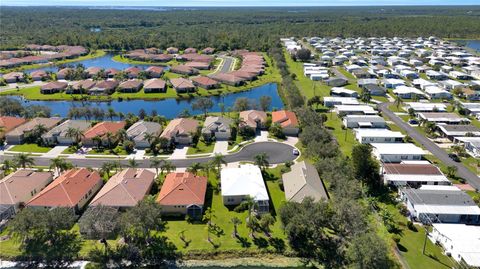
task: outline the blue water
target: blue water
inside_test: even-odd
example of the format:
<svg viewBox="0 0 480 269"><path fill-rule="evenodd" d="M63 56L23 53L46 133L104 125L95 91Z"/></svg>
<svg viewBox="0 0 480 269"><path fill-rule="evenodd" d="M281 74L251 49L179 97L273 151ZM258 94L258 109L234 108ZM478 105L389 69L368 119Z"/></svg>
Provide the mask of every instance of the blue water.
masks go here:
<svg viewBox="0 0 480 269"><path fill-rule="evenodd" d="M476 50L474 51L480 52L480 40L459 40L458 42L459 44L471 49Z"/></svg>
<svg viewBox="0 0 480 269"><path fill-rule="evenodd" d="M191 105L195 98L187 100L183 99L179 100L175 99L169 99L153 101L143 100L138 100L122 101L114 100L110 102L89 102L86 104L80 101L32 101L24 100L18 96L11 97L21 101L26 105L39 105L51 107L52 115L58 115L62 117L66 117L70 108L75 107L86 106L99 107L106 111L110 106L117 112L138 114L139 110L144 109L148 115L155 109L158 114L169 118L173 118L177 117L179 113L186 109L193 115L204 113L202 111L192 110ZM252 89L248 91L228 94L224 96L214 96L208 97L214 101L214 106L209 112L220 112L219 103L225 103L225 111L228 108L232 109L236 99L241 97L245 97L257 103L260 97L264 95L271 96L272 100L270 109L280 109L284 107L283 103L277 91L277 84L269 83Z"/></svg>
<svg viewBox="0 0 480 269"><path fill-rule="evenodd" d="M125 69L129 67L136 66L142 69L145 69L152 65L148 64L133 64L118 62L113 60L112 58L115 54L107 53L106 55L101 57L84 60L72 62L67 64L68 65L74 66L80 63L86 68L91 67L99 67L105 69L111 68L115 68L121 70ZM26 72L30 73L37 70L43 70L53 72L59 71L57 66L49 66L40 68L26 70ZM167 66L162 66L167 70L170 68Z"/></svg>

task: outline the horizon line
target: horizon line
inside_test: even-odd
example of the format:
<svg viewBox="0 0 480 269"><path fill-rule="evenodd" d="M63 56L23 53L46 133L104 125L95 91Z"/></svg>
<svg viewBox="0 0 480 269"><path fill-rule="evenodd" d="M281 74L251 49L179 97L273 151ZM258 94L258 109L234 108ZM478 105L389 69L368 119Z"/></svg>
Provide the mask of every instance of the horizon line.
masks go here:
<svg viewBox="0 0 480 269"><path fill-rule="evenodd" d="M174 5L171 6L167 5L101 5L80 4L73 5L64 4L44 5L21 5L9 4L5 5L0 3L0 6L5 7L77 7L86 8L107 7L112 8L137 7L148 8L146 7L155 8L201 8L238 7L242 8L249 7L267 8L270 7L282 8L283 7L288 8L292 8L299 7L297 8L314 7L381 7L423 7L421 6L428 7L436 6L449 7L465 7L469 6L476 7L480 7L480 4L443 4L439 3L435 4L401 4L385 4L373 5L369 4L363 5L359 4L355 5L291 5L220 5L213 5L209 6L201 5L186 5L184 6Z"/></svg>

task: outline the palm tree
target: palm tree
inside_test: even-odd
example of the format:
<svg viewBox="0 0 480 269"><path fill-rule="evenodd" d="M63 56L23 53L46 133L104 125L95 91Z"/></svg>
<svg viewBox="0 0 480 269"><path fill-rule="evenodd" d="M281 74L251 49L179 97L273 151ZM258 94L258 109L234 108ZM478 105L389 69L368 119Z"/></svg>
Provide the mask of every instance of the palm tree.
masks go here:
<svg viewBox="0 0 480 269"><path fill-rule="evenodd" d="M207 177L208 179L210 175L210 173L211 171L215 169L215 166L212 161L211 161L204 163L202 166L202 170L206 173Z"/></svg>
<svg viewBox="0 0 480 269"><path fill-rule="evenodd" d="M100 149L102 145L102 138L98 135L96 135L96 136L92 138L93 143L96 144L97 149Z"/></svg>
<svg viewBox="0 0 480 269"><path fill-rule="evenodd" d="M209 207L205 210L203 217L202 216L202 221L206 222L207 224L207 239L209 242L213 242L211 241L210 232L211 232L213 227L213 223L212 220L216 217L214 211L214 210Z"/></svg>
<svg viewBox="0 0 480 269"><path fill-rule="evenodd" d="M217 173L219 176L221 168L222 164L227 164L225 160L224 161L224 156L220 153L216 153L218 154L215 154L213 159L212 162L216 167Z"/></svg>
<svg viewBox="0 0 480 269"><path fill-rule="evenodd" d="M265 153L261 153L254 156L254 160L255 165L257 165L263 172L269 165L268 158L269 158L267 154Z"/></svg>
<svg viewBox="0 0 480 269"><path fill-rule="evenodd" d="M137 163L139 162L136 162L135 158L132 158L128 160L128 162L127 166L131 168L137 168L139 164Z"/></svg>
<svg viewBox="0 0 480 269"><path fill-rule="evenodd" d="M24 153L20 153L16 155L15 154L14 161L17 167L22 167L24 170L27 166L29 167L34 165L35 163L34 159L26 154Z"/></svg>
<svg viewBox="0 0 480 269"><path fill-rule="evenodd" d="M242 224L242 221L237 217L232 217L230 221L231 224L232 222L234 229L232 236L233 234L233 237L238 237L238 225Z"/></svg>
<svg viewBox="0 0 480 269"><path fill-rule="evenodd" d="M111 132L107 132L105 135L107 140L107 146L110 150L112 147L114 135Z"/></svg>
<svg viewBox="0 0 480 269"><path fill-rule="evenodd" d="M100 172L107 175L108 178L110 178L110 172L114 167L115 169L116 164L112 162L104 162L102 165L101 169L100 167Z"/></svg>
<svg viewBox="0 0 480 269"><path fill-rule="evenodd" d="M192 174L197 175L198 171L202 169L202 165L200 163L196 162L195 162L191 164L190 167L187 168L187 172L194 173Z"/></svg>
<svg viewBox="0 0 480 269"><path fill-rule="evenodd" d="M464 156L466 152L465 148L461 145L457 145L459 144L451 146L451 150L459 156Z"/></svg>
<svg viewBox="0 0 480 269"><path fill-rule="evenodd" d="M124 142L124 141L128 139L128 137L127 133L125 129L120 129L120 131L119 129L115 135L116 138L118 143Z"/></svg>
<svg viewBox="0 0 480 269"><path fill-rule="evenodd" d="M268 213L261 216L261 217L258 224L259 228L266 234L266 236L270 238L271 236L271 231L270 227L275 223L275 220L272 215Z"/></svg>
<svg viewBox="0 0 480 269"><path fill-rule="evenodd" d="M165 160L161 166L160 167L162 176L164 171L168 173L169 173L177 168L171 163L173 162L166 160Z"/></svg>
<svg viewBox="0 0 480 269"><path fill-rule="evenodd" d="M59 172L62 172L72 167L72 164L67 162L66 160L60 157L56 157L56 158L51 159L50 169L54 169Z"/></svg>
<svg viewBox="0 0 480 269"><path fill-rule="evenodd" d="M158 171L160 166L161 166L164 161L165 160L160 159L157 157L153 157L151 158L150 159L150 166L151 168L155 168L156 174L157 175L159 175Z"/></svg>
<svg viewBox="0 0 480 269"><path fill-rule="evenodd" d="M3 162L2 169L8 173L9 171L13 169L14 171L16 168L16 167L15 163L11 160L5 159Z"/></svg>
<svg viewBox="0 0 480 269"><path fill-rule="evenodd" d="M114 118L118 115L112 107L109 107L107 110L106 115L109 119L110 117L110 119L112 122Z"/></svg>
<svg viewBox="0 0 480 269"><path fill-rule="evenodd" d="M66 132L65 136L68 138L71 138L76 145L77 145L80 143L81 139L84 135L82 131L81 130L77 128L69 127Z"/></svg>
<svg viewBox="0 0 480 269"><path fill-rule="evenodd" d="M403 102L402 98L401 97L397 95L395 98L395 100L394 104L395 104L398 109L399 107Z"/></svg>

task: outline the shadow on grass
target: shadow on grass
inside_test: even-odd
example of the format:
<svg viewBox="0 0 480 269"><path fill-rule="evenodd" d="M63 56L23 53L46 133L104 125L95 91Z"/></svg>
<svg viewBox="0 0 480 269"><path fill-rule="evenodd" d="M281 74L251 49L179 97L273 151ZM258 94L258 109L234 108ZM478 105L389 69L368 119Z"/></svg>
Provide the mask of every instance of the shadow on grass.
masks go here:
<svg viewBox="0 0 480 269"><path fill-rule="evenodd" d="M408 252L408 249L400 243L397 243L397 245L398 249L402 252L406 252L404 253Z"/></svg>
<svg viewBox="0 0 480 269"><path fill-rule="evenodd" d="M256 237L252 239L254 244L259 248L267 248L269 245L268 241L265 238L261 237Z"/></svg>

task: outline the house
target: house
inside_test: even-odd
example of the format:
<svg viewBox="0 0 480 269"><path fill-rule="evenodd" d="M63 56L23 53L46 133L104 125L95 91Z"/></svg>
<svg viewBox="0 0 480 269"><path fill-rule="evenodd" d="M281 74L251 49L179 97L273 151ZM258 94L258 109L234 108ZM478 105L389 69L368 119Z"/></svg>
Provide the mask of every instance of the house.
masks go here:
<svg viewBox="0 0 480 269"><path fill-rule="evenodd" d="M57 73L56 76L58 80L66 80L71 74L75 72L76 71L72 68L62 68L64 69L60 69Z"/></svg>
<svg viewBox="0 0 480 269"><path fill-rule="evenodd" d="M269 211L269 199L268 192L259 167L251 164L244 164L237 167L229 167L221 169L221 193L224 206L234 206L238 205L248 197L252 198L257 204L259 213L265 213Z"/></svg>
<svg viewBox="0 0 480 269"><path fill-rule="evenodd" d="M342 119L343 125L347 128L386 128L387 126L386 122L383 117L376 115L347 115Z"/></svg>
<svg viewBox="0 0 480 269"><path fill-rule="evenodd" d="M0 221L2 221L10 218L19 211L21 207L52 181L53 177L52 173L48 172L36 172L32 170L19 170L13 173L12 173L0 180L0 208L8 208L0 213Z"/></svg>
<svg viewBox="0 0 480 269"><path fill-rule="evenodd" d="M395 132L387 129L369 128L362 128L358 129L354 129L355 136L358 141L363 144L376 143L402 143L405 136L400 132Z"/></svg>
<svg viewBox="0 0 480 269"><path fill-rule="evenodd" d="M33 81L42 81L43 79L48 77L48 74L43 70L38 70L30 73L30 75Z"/></svg>
<svg viewBox="0 0 480 269"><path fill-rule="evenodd" d="M411 218L422 223L453 223L476 224L480 224L480 209L475 203L470 196L456 187L452 186L424 186L418 189L414 189L408 188L401 190L401 198L406 205Z"/></svg>
<svg viewBox="0 0 480 269"><path fill-rule="evenodd" d="M403 99L412 99L415 97L420 98L424 96L424 92L418 89L413 87L403 86L397 86L393 91L394 94Z"/></svg>
<svg viewBox="0 0 480 269"><path fill-rule="evenodd" d="M244 84L246 80L246 79L243 78L230 73L216 73L218 74L210 75L209 76L209 77L221 83L223 83L232 86L240 86Z"/></svg>
<svg viewBox="0 0 480 269"><path fill-rule="evenodd" d="M307 197L311 198L317 202L321 200L328 200L329 198L325 187L315 167L309 163L302 161L291 166L291 171L283 174L282 177L283 186L285 193L287 201L297 202L300 203Z"/></svg>
<svg viewBox="0 0 480 269"><path fill-rule="evenodd" d="M462 93L465 98L466 99L470 101L480 101L480 91L476 91L469 88L464 88L463 90L462 88Z"/></svg>
<svg viewBox="0 0 480 269"><path fill-rule="evenodd" d="M51 129L62 120L58 118L41 118L37 117L23 124L16 127L9 132L5 134L5 137L7 144L21 144L26 134L32 131L39 125L43 125L47 129Z"/></svg>
<svg viewBox="0 0 480 269"><path fill-rule="evenodd" d="M164 69L162 67L158 66L150 66L145 70L149 77L152 78L160 78L162 75L164 71Z"/></svg>
<svg viewBox="0 0 480 269"><path fill-rule="evenodd" d="M480 268L480 226L460 224L436 223L432 225L432 230L428 236L432 243L437 245L441 245L444 250L446 256L451 257L459 263L457 264L464 264L470 268Z"/></svg>
<svg viewBox="0 0 480 269"><path fill-rule="evenodd" d="M475 158L480 158L480 137L455 137L453 141L463 143L465 149L468 154Z"/></svg>
<svg viewBox="0 0 480 269"><path fill-rule="evenodd" d="M194 219L198 219L202 216L205 202L205 198L207 187L207 178L202 176L195 176L194 174L186 172L181 172L177 173L170 173L166 176L159 194L156 200L161 206L162 213L166 215L187 215Z"/></svg>
<svg viewBox="0 0 480 269"><path fill-rule="evenodd" d="M74 83L69 87L67 88L65 92L68 94L81 94L86 93L96 85L96 82L92 80L82 80Z"/></svg>
<svg viewBox="0 0 480 269"><path fill-rule="evenodd" d="M463 124L467 124L471 121L467 118L458 116L456 113L438 112L420 112L422 113L418 113L419 120L420 119L424 121L431 122L432 122L436 124L444 124L448 125Z"/></svg>
<svg viewBox="0 0 480 269"><path fill-rule="evenodd" d="M58 93L63 91L68 87L68 83L67 82L55 81L51 81L53 82L49 82L44 85L41 86L40 91L43 94L51 94Z"/></svg>
<svg viewBox="0 0 480 269"><path fill-rule="evenodd" d="M113 93L118 86L119 84L119 82L114 80L105 80L103 81L97 82L94 87L90 88L88 91L89 94L94 95L107 95Z"/></svg>
<svg viewBox="0 0 480 269"><path fill-rule="evenodd" d="M471 79L471 76L463 72L457 71L450 71L449 74L449 76L455 79L462 80L467 80Z"/></svg>
<svg viewBox="0 0 480 269"><path fill-rule="evenodd" d="M198 126L199 126L197 121L192 119L184 118L176 118L178 119L171 120L167 126L162 133L161 137L167 138L169 140L174 143L181 144L188 144L192 143L193 136L197 131Z"/></svg>
<svg viewBox="0 0 480 269"><path fill-rule="evenodd" d="M142 80L132 79L122 82L118 87L118 91L122 92L126 92L131 93L137 92L142 88L143 84Z"/></svg>
<svg viewBox="0 0 480 269"><path fill-rule="evenodd" d="M172 86L176 91L178 93L186 93L195 91L196 87L195 86L190 80L183 78L173 78L169 80Z"/></svg>
<svg viewBox="0 0 480 269"><path fill-rule="evenodd" d="M213 79L205 76L200 76L198 77L192 78L192 81L194 85L205 89L214 89L219 87L220 85L220 83Z"/></svg>
<svg viewBox="0 0 480 269"><path fill-rule="evenodd" d="M465 85L462 83L455 80L445 80L443 81L439 81L439 84L446 90L451 91L455 89L460 89L464 87Z"/></svg>
<svg viewBox="0 0 480 269"><path fill-rule="evenodd" d="M165 50L170 54L175 54L179 52L179 49L174 47L169 47Z"/></svg>
<svg viewBox="0 0 480 269"><path fill-rule="evenodd" d="M339 115L373 115L377 114L377 112L372 106L366 105L335 105L334 107L334 111Z"/></svg>
<svg viewBox="0 0 480 269"><path fill-rule="evenodd" d="M448 76L446 74L438 72L439 71L431 70L427 70L425 73L428 78L430 79L437 80L441 80L448 79Z"/></svg>
<svg viewBox="0 0 480 269"><path fill-rule="evenodd" d="M348 84L348 79L341 77L333 77L328 79L324 82L329 86L336 87L339 87L344 86Z"/></svg>
<svg viewBox="0 0 480 269"><path fill-rule="evenodd" d="M129 79L133 79L138 77L141 72L143 72L144 71L140 68L136 67L129 67L124 70L124 71L127 75Z"/></svg>
<svg viewBox="0 0 480 269"><path fill-rule="evenodd" d="M405 81L401 79L384 79L382 82L383 86L390 89L394 89L400 86L405 86Z"/></svg>
<svg viewBox="0 0 480 269"><path fill-rule="evenodd" d="M357 86L361 88L364 88L365 85L376 85L378 84L378 80L376 79L358 79L357 82Z"/></svg>
<svg viewBox="0 0 480 269"><path fill-rule="evenodd" d="M281 110L279 111L273 111L272 114L272 123L275 124L279 124L281 127L284 134L294 136L298 135L299 131L299 125L298 120L294 112L285 110Z"/></svg>
<svg viewBox="0 0 480 269"><path fill-rule="evenodd" d="M229 118L217 116L210 116L205 119L204 125L201 132L203 136L206 140L211 140L214 136L216 140L228 140L231 135L231 129L230 125L234 122Z"/></svg>
<svg viewBox="0 0 480 269"><path fill-rule="evenodd" d="M170 70L171 72L183 75L187 75L189 76L198 74L199 72L198 70L192 67L185 65L179 65L175 66L172 66Z"/></svg>
<svg viewBox="0 0 480 269"><path fill-rule="evenodd" d="M76 138L74 137L69 137L68 133L70 128L77 129L83 133L85 131L92 125L89 121L81 120L67 120L62 123L50 129L46 133L42 135L42 138L45 143L49 145L53 145L57 144L62 145L70 145L74 143Z"/></svg>
<svg viewBox="0 0 480 269"><path fill-rule="evenodd" d="M452 94L449 92L448 91L436 86L430 86L425 89L425 93L426 93L428 98L431 99L435 100L438 99L448 99L448 100L453 98Z"/></svg>
<svg viewBox="0 0 480 269"><path fill-rule="evenodd" d="M91 66L93 67L88 67L84 72L86 73L88 78L92 78L96 76L102 72L102 68L98 67Z"/></svg>
<svg viewBox="0 0 480 269"><path fill-rule="evenodd" d="M399 163L403 161L414 160L421 160L425 152L420 148L410 143L371 143L372 148L372 152L375 157L382 162L387 163Z"/></svg>
<svg viewBox="0 0 480 269"><path fill-rule="evenodd" d="M185 67L186 66L199 70L207 70L211 68L211 64L208 62L194 61L189 62L185 63Z"/></svg>
<svg viewBox="0 0 480 269"><path fill-rule="evenodd" d="M443 174L437 166L429 163L384 163L382 166L381 171L385 185L401 186L405 187L406 186L417 188L423 185L451 185L451 183L447 177Z"/></svg>
<svg viewBox="0 0 480 269"><path fill-rule="evenodd" d="M480 103L474 103L464 102L460 102L461 106L465 111L468 115L475 116L477 116L478 119L480 119Z"/></svg>
<svg viewBox="0 0 480 269"><path fill-rule="evenodd" d="M128 139L134 142L137 148L146 148L150 146L150 141L145 138L147 134L151 134L155 137L159 137L162 132L162 127L159 123L153 122L142 121L138 121L128 128L126 132Z"/></svg>
<svg viewBox="0 0 480 269"><path fill-rule="evenodd" d="M405 105L405 110L407 111L411 109L415 112L445 112L447 107L445 104L441 103L436 103L416 102L406 102Z"/></svg>
<svg viewBox="0 0 480 269"><path fill-rule="evenodd" d="M433 82L426 80L422 78L420 78L412 81L412 85L423 90L425 90L427 87L438 86L438 83Z"/></svg>
<svg viewBox="0 0 480 269"><path fill-rule="evenodd" d="M166 92L167 89L165 80L159 79L154 79L156 78L145 81L143 88L144 92L147 93L155 93Z"/></svg>
<svg viewBox="0 0 480 269"><path fill-rule="evenodd" d="M6 83L13 83L24 82L24 74L21 72L12 72L5 74L2 76Z"/></svg>
<svg viewBox="0 0 480 269"><path fill-rule="evenodd" d="M215 51L215 49L210 47L208 47L204 49L203 48L202 53L205 54L209 55L214 53Z"/></svg>
<svg viewBox="0 0 480 269"><path fill-rule="evenodd" d="M5 134L9 132L15 128L25 123L26 121L26 119L22 118L7 116L0 116L0 138L3 138Z"/></svg>
<svg viewBox="0 0 480 269"><path fill-rule="evenodd" d="M108 144L108 134L114 135L120 130L124 128L126 123L122 121L114 122L104 121L98 123L94 126L84 132L84 136L82 137L82 141L83 145L88 146L93 146L97 143L94 138L98 136L101 140L103 146Z"/></svg>
<svg viewBox="0 0 480 269"><path fill-rule="evenodd" d="M260 129L264 129L267 121L267 116L266 112L257 110L248 110L246 111L242 111L239 113L239 117L241 121L240 125L245 125L250 127L255 130Z"/></svg>
<svg viewBox="0 0 480 269"><path fill-rule="evenodd" d="M336 105L358 105L360 104L358 100L358 99L351 97L339 97L325 96L327 97L323 97L323 100L324 106L329 107L333 107Z"/></svg>
<svg viewBox="0 0 480 269"><path fill-rule="evenodd" d="M110 69L106 69L105 71L107 78L113 78L118 74L121 72L121 71L115 68L108 68Z"/></svg>
<svg viewBox="0 0 480 269"><path fill-rule="evenodd" d="M27 207L34 208L53 208L62 207L71 209L78 215L87 203L103 185L103 181L100 175L97 171L91 171L86 168L81 168L79 169L72 169L64 172L50 184L31 199L26 205Z"/></svg>
<svg viewBox="0 0 480 269"><path fill-rule="evenodd" d="M437 129L440 134L444 137L448 138L449 140L453 141L455 137L475 136L476 137L480 136L480 128L477 127L473 125L439 125Z"/></svg>
<svg viewBox="0 0 480 269"><path fill-rule="evenodd" d="M387 91L387 89L381 86L374 84L367 84L363 86L363 89L367 92L372 96L385 96Z"/></svg>
<svg viewBox="0 0 480 269"><path fill-rule="evenodd" d="M341 87L333 87L330 92L330 94L333 96L346 97L352 97L356 98L359 96L358 93L358 92Z"/></svg>
<svg viewBox="0 0 480 269"><path fill-rule="evenodd" d="M90 207L99 206L104 206L122 209L130 208L136 206L150 191L153 185L155 178L155 173L145 169L127 168L117 173L110 178L91 201L89 205Z"/></svg>

